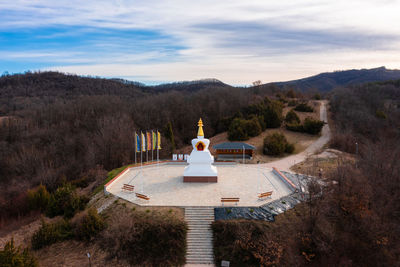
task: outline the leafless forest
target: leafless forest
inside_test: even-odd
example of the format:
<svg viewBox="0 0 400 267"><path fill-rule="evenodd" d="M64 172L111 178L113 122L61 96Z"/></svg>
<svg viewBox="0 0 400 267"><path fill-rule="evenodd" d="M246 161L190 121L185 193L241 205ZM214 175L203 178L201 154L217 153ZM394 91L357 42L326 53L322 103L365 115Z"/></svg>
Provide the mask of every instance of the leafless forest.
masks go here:
<svg viewBox="0 0 400 267"><path fill-rule="evenodd" d="M265 96L272 96L279 100L284 92L274 85L245 88L234 88L221 83L201 83L194 85L176 84L177 89L149 87L133 83L95 78L87 78L50 72L52 73L29 73L22 75L4 76L0 78L0 187L0 222L4 224L9 219L27 215L31 212L27 200L27 190L42 183L51 191L66 181L72 181L104 174L104 170L109 170L134 161L134 131L158 129L163 133L163 144L162 157L166 157L171 151L173 142L179 147L187 143L195 134L195 125L200 115L205 123L205 132L208 137L227 130L227 120L248 105L262 101ZM280 262L284 265L345 266L395 266L399 261L400 239L400 82L373 83L336 89L328 94L333 128L332 147L354 154L357 160L355 164L343 163L332 173L328 174L328 185L322 188L316 184L312 187L311 196L305 204L299 220L291 222L285 229L275 229L272 236L274 257L285 255ZM273 238L285 235L285 243ZM292 234L287 236L278 231L285 231ZM169 129L170 123L173 135Z"/></svg>
<svg viewBox="0 0 400 267"><path fill-rule="evenodd" d="M174 142L179 147L189 142L195 134L195 127L200 115L205 123L205 132L207 136L212 136L219 132L226 130L226 118L253 102L262 100L265 95L272 94L280 90L273 86L255 89L231 87L221 83L175 84L176 90L171 90L170 86L145 87L139 84L96 78L87 78L51 72L45 73L29 73L18 75L7 75L0 78L0 114L3 118L0 129L0 199L1 219L22 216L29 212L26 200L26 190L42 183L50 190L54 190L64 182L77 180L89 176L100 169L109 170L134 161L134 131L159 129L163 134L161 157L169 156ZM172 136L166 125L172 124Z"/></svg>

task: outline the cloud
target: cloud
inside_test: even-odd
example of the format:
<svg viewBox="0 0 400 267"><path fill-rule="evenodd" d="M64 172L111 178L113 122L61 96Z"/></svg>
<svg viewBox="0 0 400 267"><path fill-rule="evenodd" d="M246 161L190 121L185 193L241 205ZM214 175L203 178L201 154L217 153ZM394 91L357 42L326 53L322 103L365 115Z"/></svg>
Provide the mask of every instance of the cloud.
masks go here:
<svg viewBox="0 0 400 267"><path fill-rule="evenodd" d="M250 22L240 22L232 21L230 22L208 23L193 26L194 31L211 31L213 36L220 37L214 39L214 46L226 50L234 49L250 51L258 56L280 54L306 53L339 49L342 50L356 49L367 50L374 50L378 49L383 50L392 49L392 45L399 43L400 35L378 34L371 34L360 32L355 32L343 30L330 31L311 29L292 29L281 25L265 24Z"/></svg>
<svg viewBox="0 0 400 267"><path fill-rule="evenodd" d="M309 0L289 1L272 1L256 0L252 1L232 0L228 3L224 1L146 0L128 1L88 0L84 1L70 0L0 1L0 69L18 71L25 64L31 68L63 70L80 74L126 77L137 77L151 81L187 80L208 77L219 78L229 83L244 84L258 79L269 80L291 79L324 71L375 64L400 67L400 45L400 20L397 13L400 7L399 1L356 0L351 2L343 0L332 1L322 0L317 2Z"/></svg>

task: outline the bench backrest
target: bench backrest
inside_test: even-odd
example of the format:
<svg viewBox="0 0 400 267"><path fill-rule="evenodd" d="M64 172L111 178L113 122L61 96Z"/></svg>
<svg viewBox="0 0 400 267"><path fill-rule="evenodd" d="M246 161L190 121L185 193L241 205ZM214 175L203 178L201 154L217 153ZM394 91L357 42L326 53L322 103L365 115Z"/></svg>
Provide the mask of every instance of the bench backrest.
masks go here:
<svg viewBox="0 0 400 267"><path fill-rule="evenodd" d="M140 198L147 199L149 199L149 197L145 195L138 193L136 193L136 196Z"/></svg>
<svg viewBox="0 0 400 267"><path fill-rule="evenodd" d="M269 192L261 193L260 196L261 197L269 196L272 195L273 192L271 191Z"/></svg>
<svg viewBox="0 0 400 267"><path fill-rule="evenodd" d="M239 198L221 198L221 201L239 201Z"/></svg>

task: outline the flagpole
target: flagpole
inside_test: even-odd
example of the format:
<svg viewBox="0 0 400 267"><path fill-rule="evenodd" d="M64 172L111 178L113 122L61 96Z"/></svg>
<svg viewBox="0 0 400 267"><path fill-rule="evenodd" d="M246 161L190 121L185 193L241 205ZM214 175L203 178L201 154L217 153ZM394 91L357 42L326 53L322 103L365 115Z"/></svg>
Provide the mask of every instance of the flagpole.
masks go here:
<svg viewBox="0 0 400 267"><path fill-rule="evenodd" d="M148 162L148 134L146 130L146 147L147 145L146 150L146 162Z"/></svg>
<svg viewBox="0 0 400 267"><path fill-rule="evenodd" d="M158 135L158 128L157 130L157 164L159 164L159 143L158 138L159 140Z"/></svg>
<svg viewBox="0 0 400 267"><path fill-rule="evenodd" d="M135 166L137 163L137 154L136 156L137 152L137 135L135 131L134 143L135 145L134 151L135 153Z"/></svg>
<svg viewBox="0 0 400 267"><path fill-rule="evenodd" d="M142 169L143 163L142 165L143 159L142 155L143 149L143 140L139 140L141 141L141 147L140 151L141 155L141 160L140 175L142 176L141 179L141 193L143 193L143 180ZM141 130L141 139L143 139L143 134Z"/></svg>
<svg viewBox="0 0 400 267"><path fill-rule="evenodd" d="M152 151L152 163L154 161L153 154L154 147L153 144L154 142L153 137L154 139L153 129L151 132L151 139L152 143L151 141Z"/></svg>

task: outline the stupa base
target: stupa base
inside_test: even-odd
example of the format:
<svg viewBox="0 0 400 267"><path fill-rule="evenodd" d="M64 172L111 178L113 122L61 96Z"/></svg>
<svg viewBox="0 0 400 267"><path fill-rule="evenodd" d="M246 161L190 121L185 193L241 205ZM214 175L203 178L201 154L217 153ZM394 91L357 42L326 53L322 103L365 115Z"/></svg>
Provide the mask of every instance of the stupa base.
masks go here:
<svg viewBox="0 0 400 267"><path fill-rule="evenodd" d="M218 177L216 176L184 176L183 178L183 182L192 182L205 183L217 183L218 181Z"/></svg>

